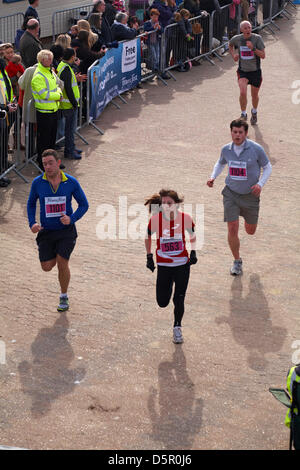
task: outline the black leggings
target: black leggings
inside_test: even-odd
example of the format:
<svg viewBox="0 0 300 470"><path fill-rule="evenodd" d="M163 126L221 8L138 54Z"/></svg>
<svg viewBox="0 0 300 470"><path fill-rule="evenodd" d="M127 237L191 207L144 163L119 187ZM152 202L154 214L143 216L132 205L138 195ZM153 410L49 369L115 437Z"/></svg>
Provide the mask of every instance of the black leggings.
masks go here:
<svg viewBox="0 0 300 470"><path fill-rule="evenodd" d="M173 283L175 283L175 290L173 298L174 308L174 326L181 326L181 322L184 314L184 300L189 280L190 270L190 265L186 264L181 266L173 267L158 266L156 289L156 296L158 305L163 308L168 306L172 295Z"/></svg>

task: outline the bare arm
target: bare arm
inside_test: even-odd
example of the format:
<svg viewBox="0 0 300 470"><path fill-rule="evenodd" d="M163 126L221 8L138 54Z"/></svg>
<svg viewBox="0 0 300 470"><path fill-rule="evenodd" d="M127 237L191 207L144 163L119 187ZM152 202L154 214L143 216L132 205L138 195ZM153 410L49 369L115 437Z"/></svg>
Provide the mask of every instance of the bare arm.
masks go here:
<svg viewBox="0 0 300 470"><path fill-rule="evenodd" d="M151 244L152 240L150 235L146 235L148 236L145 239L145 246L147 254L150 254L151 252Z"/></svg>

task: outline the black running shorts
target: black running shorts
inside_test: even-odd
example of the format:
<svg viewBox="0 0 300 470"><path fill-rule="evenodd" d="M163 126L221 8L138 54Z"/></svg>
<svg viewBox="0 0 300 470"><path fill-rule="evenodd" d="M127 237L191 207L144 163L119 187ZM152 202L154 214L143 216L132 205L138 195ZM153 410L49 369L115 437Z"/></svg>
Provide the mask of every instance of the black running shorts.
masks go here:
<svg viewBox="0 0 300 470"><path fill-rule="evenodd" d="M39 232L36 239L39 251L39 256L40 262L48 261L56 258L57 255L59 255L63 258L69 260L71 254L76 244L77 232L75 225L72 224L60 230L46 230L44 229Z"/></svg>
<svg viewBox="0 0 300 470"><path fill-rule="evenodd" d="M261 69L254 71L249 72L245 72L240 69L237 70L238 80L241 78L245 78L248 79L248 84L253 86L257 88L260 88L262 81L262 74Z"/></svg>

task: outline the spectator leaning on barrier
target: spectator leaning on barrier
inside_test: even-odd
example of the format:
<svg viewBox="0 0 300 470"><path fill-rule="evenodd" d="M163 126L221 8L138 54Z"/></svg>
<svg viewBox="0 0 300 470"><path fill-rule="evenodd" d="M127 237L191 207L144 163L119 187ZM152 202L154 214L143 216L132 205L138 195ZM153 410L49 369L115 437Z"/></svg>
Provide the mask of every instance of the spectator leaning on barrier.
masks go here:
<svg viewBox="0 0 300 470"><path fill-rule="evenodd" d="M71 159L81 159L81 155L77 152L76 153L74 136L75 122L77 115L77 109L79 105L80 93L79 88L75 74L72 68L75 62L76 56L74 49L70 48L66 48L63 55L63 59L58 66L58 77L64 82L63 97L59 104L65 119L65 144L64 157Z"/></svg>
<svg viewBox="0 0 300 470"><path fill-rule="evenodd" d="M182 9L180 11L176 12L173 19L170 24L177 24L177 28L173 27L172 30L172 35L173 39L172 44L173 56L175 63L178 63L178 71L183 72L190 70L191 65L187 62L189 58L188 55L188 46L189 42L194 42L194 38L192 35L192 26L189 21L190 14L188 10Z"/></svg>
<svg viewBox="0 0 300 470"><path fill-rule="evenodd" d="M37 143L38 163L41 169L43 169L42 160L42 154L44 150L55 147L57 130L58 112L60 101L62 98L62 92L60 88L57 84L56 75L52 72L51 67L53 60L53 54L48 50L43 50L38 53L38 65L33 75L31 84L32 88L32 92L35 103L37 122Z"/></svg>
<svg viewBox="0 0 300 470"><path fill-rule="evenodd" d="M99 59L105 55L105 50L101 49L99 52L95 52L90 49L88 41L89 35L88 31L81 30L78 35L78 38L72 41L71 45L76 51L77 56L80 60L79 71L82 74L87 74L88 69L95 61Z"/></svg>
<svg viewBox="0 0 300 470"><path fill-rule="evenodd" d="M144 32L151 32L147 38L146 43L149 49L150 54L149 55L150 68L155 72L159 71L160 63L160 42L161 36L163 29L159 21L159 11L156 9L151 9L150 14L150 20L144 23ZM156 31L156 33L153 32Z"/></svg>
<svg viewBox="0 0 300 470"><path fill-rule="evenodd" d="M22 59L23 64L25 68L33 66L37 61L37 55L42 49L42 45L38 38L39 28L39 22L35 19L30 19L27 24L25 33L23 35L20 41L20 51Z"/></svg>
<svg viewBox="0 0 300 470"><path fill-rule="evenodd" d="M192 30L194 38L193 49L194 47L194 52L193 57L197 57L201 55L201 44L202 40L203 28L201 24L197 21L198 22L192 22ZM208 15L208 13L201 10L200 0L184 0L183 4L183 8L189 11L192 17L204 17ZM201 64L197 60L193 60L192 63L194 66L198 66Z"/></svg>
<svg viewBox="0 0 300 470"><path fill-rule="evenodd" d="M220 5L218 1L219 0L200 0L200 6L202 10L203 11L208 14L211 15L215 10L220 11ZM209 44L209 31L210 19L208 16L206 20L202 22L203 31L202 52L202 53L206 53L209 52L210 45Z"/></svg>
<svg viewBox="0 0 300 470"><path fill-rule="evenodd" d="M119 12L116 16L114 23L111 28L113 39L118 41L134 39L137 35L138 31L139 26L137 22L131 29L127 24L128 17L127 13Z"/></svg>

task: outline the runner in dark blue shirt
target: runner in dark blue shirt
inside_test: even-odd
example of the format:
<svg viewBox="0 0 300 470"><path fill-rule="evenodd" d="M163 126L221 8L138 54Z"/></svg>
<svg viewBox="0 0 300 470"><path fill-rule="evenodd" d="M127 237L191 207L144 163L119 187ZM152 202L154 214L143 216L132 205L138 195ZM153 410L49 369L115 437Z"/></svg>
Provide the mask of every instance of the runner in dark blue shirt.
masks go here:
<svg viewBox="0 0 300 470"><path fill-rule="evenodd" d="M44 174L34 179L31 189L27 204L27 209L29 225L32 232L37 234L36 240L39 250L39 257L43 271L51 271L56 264L58 269L61 292L58 311L63 311L68 310L69 306L67 292L70 280L69 258L75 246L77 235L75 224L88 210L88 201L78 181L73 177L60 171L60 160L55 150L50 149L43 152L42 156L42 160L45 170ZM39 198L40 206L40 225L36 220L36 203ZM78 207L74 213L71 203L73 196L78 204Z"/></svg>

